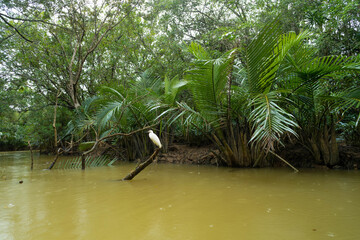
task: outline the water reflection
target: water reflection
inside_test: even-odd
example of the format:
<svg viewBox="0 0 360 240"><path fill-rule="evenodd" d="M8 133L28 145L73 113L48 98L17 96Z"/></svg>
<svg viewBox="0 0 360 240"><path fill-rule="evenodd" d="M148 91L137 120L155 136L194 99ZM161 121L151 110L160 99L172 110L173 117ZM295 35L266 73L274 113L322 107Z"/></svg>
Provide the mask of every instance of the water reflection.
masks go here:
<svg viewBox="0 0 360 240"><path fill-rule="evenodd" d="M28 153L0 153L0 165L2 173L7 176L7 180L0 180L0 239L182 239L356 239L360 234L357 223L360 219L359 185L360 177L358 171L330 171L304 170L298 174L294 174L288 169L230 169L224 168L153 164L131 182L116 181L127 174L134 165L124 164L118 166L89 169L84 172L77 170L64 170L42 171L53 158L36 155L36 170L29 172L30 162ZM18 184L19 180L23 180L24 184Z"/></svg>

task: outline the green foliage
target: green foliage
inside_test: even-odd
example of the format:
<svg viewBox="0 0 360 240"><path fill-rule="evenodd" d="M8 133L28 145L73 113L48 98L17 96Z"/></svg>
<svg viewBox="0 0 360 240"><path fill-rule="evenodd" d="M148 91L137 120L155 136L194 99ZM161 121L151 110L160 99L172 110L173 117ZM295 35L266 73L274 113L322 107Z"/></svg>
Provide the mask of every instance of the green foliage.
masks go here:
<svg viewBox="0 0 360 240"><path fill-rule="evenodd" d="M341 135L340 135L345 141L348 145L353 146L360 146L360 125L358 124L354 121L350 121L346 122L341 122L339 125L338 129L341 130Z"/></svg>
<svg viewBox="0 0 360 240"><path fill-rule="evenodd" d="M261 144L266 150L274 150L274 144L281 141L281 136L285 133L289 133L297 135L293 129L299 126L297 125L292 114L287 112L281 105L288 100L283 96L287 89L278 90L279 85L283 80L284 72L283 67L286 66L285 62L290 51L295 48L299 48L299 46L309 35L306 31L299 34L291 33L282 35L277 20L265 27L253 41L249 45L246 51L245 57L246 61L245 69L247 78L246 83L253 100L249 103L253 110L250 114L250 118L253 123L253 128L254 132L252 136L251 140Z"/></svg>
<svg viewBox="0 0 360 240"><path fill-rule="evenodd" d="M259 95L254 99L252 104L254 108L250 115L250 120L254 122L253 129L254 132L250 141L254 141L263 145L265 149L270 150L274 150L274 143L281 143L281 138L284 133L289 133L298 136L294 129L298 126L293 115L285 111L279 104L285 100L280 98L279 97L277 92L272 92L264 95Z"/></svg>
<svg viewBox="0 0 360 240"><path fill-rule="evenodd" d="M92 141L90 142L82 142L79 146L79 150L83 152L88 150L92 148L95 143L96 142Z"/></svg>
<svg viewBox="0 0 360 240"><path fill-rule="evenodd" d="M114 162L118 160L117 158L111 159L106 156L100 156L96 157L88 156L85 160L85 164L86 168L93 167L111 166ZM55 169L77 169L81 168L82 160L81 162L81 157L77 157L75 158L65 159L60 161L55 165Z"/></svg>
<svg viewBox="0 0 360 240"><path fill-rule="evenodd" d="M178 79L180 78L178 76L177 74L174 78L170 79L166 76L165 75L164 84L164 103L168 104L169 106L173 106L175 103L176 98L180 91L184 89L188 83L187 81Z"/></svg>
<svg viewBox="0 0 360 240"><path fill-rule="evenodd" d="M90 147L92 141L118 133L126 133L149 126L157 130L166 150L173 140L201 142L207 137L220 149L224 164L235 166L250 166L256 164L267 164L265 156L269 150L274 151L286 136L296 139L312 151L317 160L325 159L328 151L336 155L335 133L350 132L356 134L359 118L359 62L358 51L360 47L358 3L354 1L288 1L239 1L225 0L204 2L200 0L106 1L102 5L90 4L86 1L18 1L0 2L0 149L16 149L26 147L27 141L46 150L52 150L56 145L65 148L79 146L83 152ZM134 159L144 156L152 146L143 132L130 137L117 137L105 142L125 158ZM56 124L58 144L56 144L53 126L55 104L57 108ZM341 120L343 128L334 126Z"/></svg>

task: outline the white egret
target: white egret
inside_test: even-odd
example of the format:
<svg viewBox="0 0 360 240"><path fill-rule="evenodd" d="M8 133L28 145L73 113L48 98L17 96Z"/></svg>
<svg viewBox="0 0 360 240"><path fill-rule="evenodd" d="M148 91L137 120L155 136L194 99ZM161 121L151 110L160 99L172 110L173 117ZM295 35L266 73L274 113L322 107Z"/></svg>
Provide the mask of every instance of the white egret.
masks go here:
<svg viewBox="0 0 360 240"><path fill-rule="evenodd" d="M152 132L154 131L150 130L147 132L149 133L149 137L154 144L160 148L162 148L162 144L161 144L160 140L156 134Z"/></svg>

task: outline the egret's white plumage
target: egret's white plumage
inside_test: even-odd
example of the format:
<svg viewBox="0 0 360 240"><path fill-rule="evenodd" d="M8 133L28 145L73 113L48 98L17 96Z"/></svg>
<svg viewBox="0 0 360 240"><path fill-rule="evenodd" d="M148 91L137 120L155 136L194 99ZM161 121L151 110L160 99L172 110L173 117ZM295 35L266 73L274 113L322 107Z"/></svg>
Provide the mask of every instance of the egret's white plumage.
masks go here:
<svg viewBox="0 0 360 240"><path fill-rule="evenodd" d="M149 137L154 144L160 148L162 148L162 144L161 144L160 140L156 134L155 133L154 134L152 130L147 131L149 132Z"/></svg>

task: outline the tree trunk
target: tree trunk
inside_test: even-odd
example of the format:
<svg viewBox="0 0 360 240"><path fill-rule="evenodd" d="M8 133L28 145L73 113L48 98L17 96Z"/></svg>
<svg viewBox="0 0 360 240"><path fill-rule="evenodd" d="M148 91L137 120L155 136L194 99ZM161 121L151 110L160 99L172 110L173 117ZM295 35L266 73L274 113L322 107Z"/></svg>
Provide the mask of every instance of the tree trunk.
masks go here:
<svg viewBox="0 0 360 240"><path fill-rule="evenodd" d="M252 162L250 150L248 144L249 141L247 137L247 133L245 131L244 133L240 133L241 135L241 142L243 153L243 158L244 166L247 167L251 166Z"/></svg>
<svg viewBox="0 0 360 240"><path fill-rule="evenodd" d="M53 128L54 130L54 149L56 152L58 140L57 139L57 131L56 124L57 112L58 102L58 98L61 94L61 93L59 90L56 95L54 110Z"/></svg>
<svg viewBox="0 0 360 240"><path fill-rule="evenodd" d="M32 147L30 141L28 141L29 149L30 147L31 159L31 170L33 170L33 154Z"/></svg>
<svg viewBox="0 0 360 240"><path fill-rule="evenodd" d="M70 97L71 97L73 104L73 105L76 110L79 106L80 108L80 103L78 99L77 86L73 81L70 81L69 88Z"/></svg>
<svg viewBox="0 0 360 240"><path fill-rule="evenodd" d="M229 140L230 143L229 146L231 148L235 163L236 166L242 166L243 164L242 158L239 157L238 143L237 145L236 140L232 124L231 125L231 121L229 121L228 124L229 124L228 129L229 132L228 135L230 139Z"/></svg>
<svg viewBox="0 0 360 240"><path fill-rule="evenodd" d="M84 152L81 156L81 164L82 168L80 169L85 170L85 166L86 168L85 163L85 155Z"/></svg>
<svg viewBox="0 0 360 240"><path fill-rule="evenodd" d="M151 156L144 162L140 164L131 172L125 177L122 179L123 181L127 180L131 180L138 174L143 170L149 165L151 164L159 152L160 150L160 148L157 148Z"/></svg>
<svg viewBox="0 0 360 240"><path fill-rule="evenodd" d="M60 151L58 150L56 155L52 163L48 169L51 170L55 165L60 154Z"/></svg>
<svg viewBox="0 0 360 240"><path fill-rule="evenodd" d="M339 155L338 146L336 140L336 136L335 127L334 123L332 123L331 130L331 138L330 153L331 151L330 165L336 165L338 163L339 159Z"/></svg>
<svg viewBox="0 0 360 240"><path fill-rule="evenodd" d="M326 141L324 140L324 136L320 136L319 139L320 144L320 148L324 162L325 164L329 164L330 162L330 153L328 145Z"/></svg>
<svg viewBox="0 0 360 240"><path fill-rule="evenodd" d="M321 162L321 156L319 148L316 141L314 137L312 137L309 141L311 146L312 152L313 158L314 156L315 162L316 164L320 164Z"/></svg>

